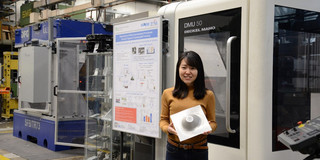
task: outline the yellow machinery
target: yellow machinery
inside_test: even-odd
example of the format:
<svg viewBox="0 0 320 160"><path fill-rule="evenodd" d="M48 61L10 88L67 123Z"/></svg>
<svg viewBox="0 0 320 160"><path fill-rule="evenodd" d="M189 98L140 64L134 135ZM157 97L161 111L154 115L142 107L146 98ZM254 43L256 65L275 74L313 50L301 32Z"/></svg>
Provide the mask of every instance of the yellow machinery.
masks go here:
<svg viewBox="0 0 320 160"><path fill-rule="evenodd" d="M1 117L7 119L13 117L13 111L14 109L18 109L18 97L17 88L18 86L17 79L18 73L17 75L18 69L18 52L3 52L3 61L2 70L3 76L2 83L0 87L0 92L2 97L1 102Z"/></svg>

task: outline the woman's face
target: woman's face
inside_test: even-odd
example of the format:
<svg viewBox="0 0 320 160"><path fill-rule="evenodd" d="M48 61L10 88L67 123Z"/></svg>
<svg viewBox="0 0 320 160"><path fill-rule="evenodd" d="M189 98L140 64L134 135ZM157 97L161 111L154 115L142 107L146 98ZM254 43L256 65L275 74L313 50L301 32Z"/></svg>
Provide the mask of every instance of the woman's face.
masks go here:
<svg viewBox="0 0 320 160"><path fill-rule="evenodd" d="M182 81L188 86L192 86L197 77L198 73L198 71L195 67L189 66L186 62L186 58L184 58L181 62L180 66L179 67L179 75Z"/></svg>

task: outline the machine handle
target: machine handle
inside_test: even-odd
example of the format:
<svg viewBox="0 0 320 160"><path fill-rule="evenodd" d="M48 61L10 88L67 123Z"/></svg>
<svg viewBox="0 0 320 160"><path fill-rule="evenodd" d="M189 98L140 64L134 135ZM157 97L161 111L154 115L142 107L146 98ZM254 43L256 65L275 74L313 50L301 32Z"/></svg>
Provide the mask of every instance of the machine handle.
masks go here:
<svg viewBox="0 0 320 160"><path fill-rule="evenodd" d="M54 96L57 96L57 88L58 86L56 86L58 85L54 86L53 90L54 88L53 92Z"/></svg>
<svg viewBox="0 0 320 160"><path fill-rule="evenodd" d="M225 113L226 121L226 130L230 133L236 133L236 131L232 129L231 130L230 123L230 85L231 67L231 45L233 40L237 38L236 36L231 36L233 37L228 38L227 43L226 54L227 60L226 58L227 63L226 67L227 71L226 84L226 109Z"/></svg>
<svg viewBox="0 0 320 160"><path fill-rule="evenodd" d="M18 83L21 83L21 76L18 76Z"/></svg>

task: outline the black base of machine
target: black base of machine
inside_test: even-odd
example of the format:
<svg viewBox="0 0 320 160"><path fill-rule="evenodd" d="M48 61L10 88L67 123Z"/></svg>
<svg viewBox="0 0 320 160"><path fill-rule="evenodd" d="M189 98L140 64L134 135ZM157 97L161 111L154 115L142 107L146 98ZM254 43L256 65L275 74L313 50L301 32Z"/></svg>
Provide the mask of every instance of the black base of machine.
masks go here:
<svg viewBox="0 0 320 160"><path fill-rule="evenodd" d="M312 160L318 158L320 158L320 152L317 153L312 155L310 155L303 160Z"/></svg>

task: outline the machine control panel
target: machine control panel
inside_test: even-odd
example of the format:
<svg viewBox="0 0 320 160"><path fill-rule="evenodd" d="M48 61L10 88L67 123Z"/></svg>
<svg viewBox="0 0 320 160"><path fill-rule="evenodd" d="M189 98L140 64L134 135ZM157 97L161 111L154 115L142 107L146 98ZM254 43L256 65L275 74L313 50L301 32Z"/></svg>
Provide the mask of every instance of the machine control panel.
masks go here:
<svg viewBox="0 0 320 160"><path fill-rule="evenodd" d="M304 123L300 122L298 122L298 126L295 127L285 131L278 135L278 140L293 151L298 151L304 154L318 155L320 151L320 122L320 117L317 117Z"/></svg>

